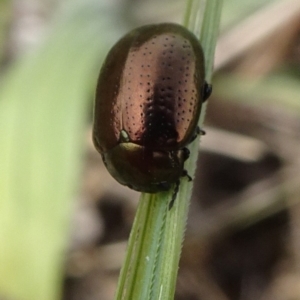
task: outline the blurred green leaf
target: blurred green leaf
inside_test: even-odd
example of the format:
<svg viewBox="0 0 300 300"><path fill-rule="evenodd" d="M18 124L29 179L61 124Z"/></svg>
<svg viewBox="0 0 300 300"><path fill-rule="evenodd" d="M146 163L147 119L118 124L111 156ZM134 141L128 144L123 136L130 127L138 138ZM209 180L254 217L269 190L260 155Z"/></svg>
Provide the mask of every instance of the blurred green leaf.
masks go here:
<svg viewBox="0 0 300 300"><path fill-rule="evenodd" d="M1 0L0 3L0 62L2 62L2 58L4 53L5 44L5 40L6 40L9 22L11 18L12 12L12 2L9 0Z"/></svg>
<svg viewBox="0 0 300 300"><path fill-rule="evenodd" d="M39 49L23 58L15 64L2 82L0 94L0 237L0 295L23 300L53 300L58 298L61 291L62 267L67 240L72 200L77 189L77 183L84 145L83 134L86 122L87 110L91 105L96 77L104 55L111 44L125 27L121 22L112 3L104 1L81 0L83 1L65 1L55 20L52 29Z"/></svg>
<svg viewBox="0 0 300 300"><path fill-rule="evenodd" d="M260 10L262 8L266 5L271 3L275 1L273 0L244 0L242 1L238 0L226 0L228 1L224 1L224 7L222 11L222 28L230 26L233 24L236 24L243 20L252 14L256 11ZM282 1L280 0L275 0L278 1Z"/></svg>

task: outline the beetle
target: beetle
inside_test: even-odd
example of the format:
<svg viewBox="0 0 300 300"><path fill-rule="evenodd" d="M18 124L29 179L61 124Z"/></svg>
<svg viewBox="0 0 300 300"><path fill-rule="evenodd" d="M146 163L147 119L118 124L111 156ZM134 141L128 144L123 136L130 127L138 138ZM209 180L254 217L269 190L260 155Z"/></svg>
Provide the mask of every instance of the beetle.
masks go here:
<svg viewBox="0 0 300 300"><path fill-rule="evenodd" d="M102 66L98 80L96 91L94 113L93 140L95 147L100 154L108 171L119 183L137 191L152 193L170 190L175 183L175 190L171 203L175 200L181 177L186 176L191 179L184 169L184 163L190 154L186 146L194 140L200 131L197 125L200 114L202 104L210 95L212 87L205 82L203 50L197 38L183 26L171 23L158 24L142 26L128 33L115 44L109 52Z"/></svg>

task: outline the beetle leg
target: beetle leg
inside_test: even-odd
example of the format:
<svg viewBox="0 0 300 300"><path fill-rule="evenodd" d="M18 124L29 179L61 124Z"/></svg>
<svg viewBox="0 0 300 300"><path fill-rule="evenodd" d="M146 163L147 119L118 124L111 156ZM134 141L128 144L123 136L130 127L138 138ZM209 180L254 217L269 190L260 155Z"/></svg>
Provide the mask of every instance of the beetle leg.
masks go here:
<svg viewBox="0 0 300 300"><path fill-rule="evenodd" d="M170 200L169 207L169 211L173 206L175 201L179 190L180 180L178 180L175 182L175 186L171 201ZM188 181L192 181L192 177L189 175L188 174L186 170L183 170L182 175L182 177L187 177L188 179ZM186 149L188 150L189 149L185 148Z"/></svg>
<svg viewBox="0 0 300 300"><path fill-rule="evenodd" d="M190 156L190 150L189 149L185 147L186 148L182 148L183 158L185 162Z"/></svg>
<svg viewBox="0 0 300 300"><path fill-rule="evenodd" d="M203 102L204 102L208 99L212 92L212 86L213 85L209 84L205 81L204 85L203 94Z"/></svg>
<svg viewBox="0 0 300 300"><path fill-rule="evenodd" d="M199 134L201 135L205 135L207 133L203 130L198 126L197 125L196 130L191 139L189 143L191 143L196 139Z"/></svg>
<svg viewBox="0 0 300 300"><path fill-rule="evenodd" d="M203 132L202 134L203 131L199 128L201 127L197 126L195 132L192 137L190 143L192 142L196 139L199 134L201 134L202 136Z"/></svg>
<svg viewBox="0 0 300 300"><path fill-rule="evenodd" d="M197 127L196 131L197 130L196 132L198 136L198 134L202 135L206 135L206 132L198 126Z"/></svg>
<svg viewBox="0 0 300 300"><path fill-rule="evenodd" d="M172 198L169 204L169 211L173 206L175 201L179 190L180 180L177 180L175 184L174 192L173 193Z"/></svg>
<svg viewBox="0 0 300 300"><path fill-rule="evenodd" d="M188 177L187 178L189 182L193 180L191 176L188 174L186 170L183 170L182 175L180 176L184 177Z"/></svg>

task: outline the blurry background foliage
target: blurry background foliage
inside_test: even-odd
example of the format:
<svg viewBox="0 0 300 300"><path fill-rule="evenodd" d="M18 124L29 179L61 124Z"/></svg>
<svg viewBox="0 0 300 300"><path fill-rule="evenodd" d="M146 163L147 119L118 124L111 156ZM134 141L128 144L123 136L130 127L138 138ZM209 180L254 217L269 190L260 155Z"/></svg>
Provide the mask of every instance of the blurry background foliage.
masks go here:
<svg viewBox="0 0 300 300"><path fill-rule="evenodd" d="M149 0L67 0L63 1L39 0L1 0L0 5L0 281L0 300L52 300L56 299L81 300L112 300L139 194L116 184L103 167L101 160L93 148L90 139L92 101L97 74L105 55L110 47L123 33L136 26L148 23L168 21L182 22L185 1ZM207 132L201 143L201 156L195 180L195 186L177 286L176 299L253 300L285 300L300 299L300 163L299 159L300 147L300 0L263 1L259 0L225 0L224 5L222 27L215 62L214 92L209 102L205 128Z"/></svg>

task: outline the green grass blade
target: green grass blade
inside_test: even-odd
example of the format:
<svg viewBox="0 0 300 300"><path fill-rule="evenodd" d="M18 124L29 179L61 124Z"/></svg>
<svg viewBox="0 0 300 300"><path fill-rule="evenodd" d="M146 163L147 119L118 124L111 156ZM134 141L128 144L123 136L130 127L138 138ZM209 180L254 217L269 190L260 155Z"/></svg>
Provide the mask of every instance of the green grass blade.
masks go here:
<svg viewBox="0 0 300 300"><path fill-rule="evenodd" d="M0 229L0 296L21 300L57 300L61 291L62 269L68 234L72 200L75 194L84 142L83 135L86 122L87 110L91 106L92 90L96 80L95 71L99 69L104 54L113 40L114 21L110 9L100 3L96 6L93 0L66 1L62 10L56 20L56 25L39 49L17 62L2 82L0 93ZM109 33L105 28L110 28Z"/></svg>
<svg viewBox="0 0 300 300"><path fill-rule="evenodd" d="M118 288L115 299L119 300L144 299L173 299L175 292L176 281L182 243L185 229L190 197L193 184L182 178L177 198L172 209L169 211L168 207L173 191L155 194L142 194L129 241L128 249L125 262L121 271ZM204 51L206 56L206 67L207 81L211 80L213 57L219 25L222 1L218 0L212 0L205 2L197 0L198 1L188 1L187 6L187 13L184 20L185 24L197 34L201 34L201 41L208 44L203 44ZM185 165L189 174L194 174L198 152L198 147L199 139L191 145L191 156ZM203 4L206 4L204 10L202 10ZM202 27L198 26L201 22ZM197 9L195 14L195 6Z"/></svg>

